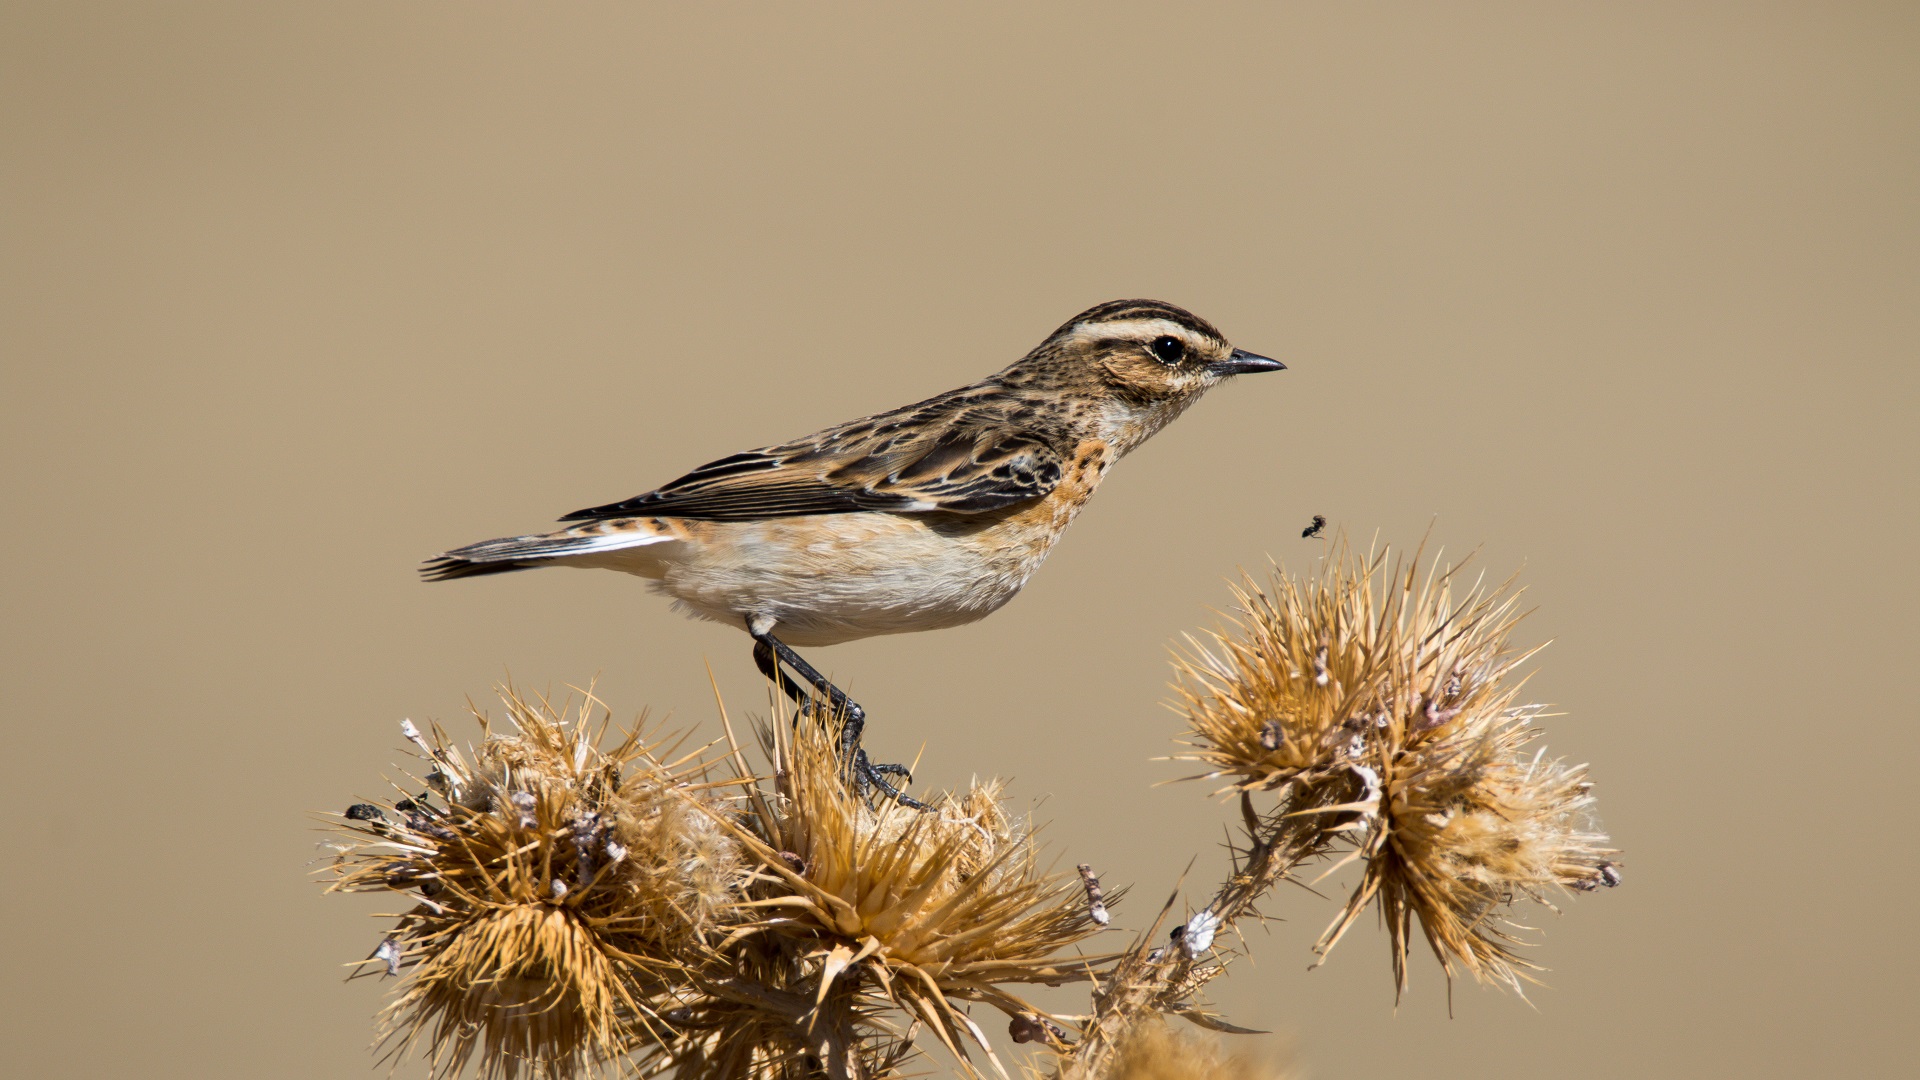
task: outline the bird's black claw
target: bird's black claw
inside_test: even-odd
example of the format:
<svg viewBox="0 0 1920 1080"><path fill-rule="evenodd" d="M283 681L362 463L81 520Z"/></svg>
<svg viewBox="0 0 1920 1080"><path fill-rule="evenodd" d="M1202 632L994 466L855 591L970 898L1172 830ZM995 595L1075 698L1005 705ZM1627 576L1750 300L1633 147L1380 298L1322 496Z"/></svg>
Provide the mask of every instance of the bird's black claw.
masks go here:
<svg viewBox="0 0 1920 1080"><path fill-rule="evenodd" d="M854 784L861 798L870 798L874 792L916 811L927 812L933 808L929 805L913 798L886 780L885 776L904 776L910 781L911 773L905 766L896 764L873 764L864 750L856 750L853 759Z"/></svg>

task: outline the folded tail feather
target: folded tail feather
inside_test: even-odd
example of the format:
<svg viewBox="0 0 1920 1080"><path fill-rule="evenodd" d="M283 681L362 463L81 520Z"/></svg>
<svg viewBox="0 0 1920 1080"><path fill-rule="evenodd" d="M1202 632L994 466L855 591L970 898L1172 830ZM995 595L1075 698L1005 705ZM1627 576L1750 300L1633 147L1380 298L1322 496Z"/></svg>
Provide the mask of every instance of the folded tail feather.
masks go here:
<svg viewBox="0 0 1920 1080"><path fill-rule="evenodd" d="M442 556L423 563L419 572L425 581L441 581L503 573L534 568L542 564L535 562L479 562Z"/></svg>
<svg viewBox="0 0 1920 1080"><path fill-rule="evenodd" d="M503 573L549 565L568 558L658 543L672 537L628 529L608 531L608 523L597 523L588 530L499 538L480 542L452 550L423 564L420 572L426 581L439 581Z"/></svg>

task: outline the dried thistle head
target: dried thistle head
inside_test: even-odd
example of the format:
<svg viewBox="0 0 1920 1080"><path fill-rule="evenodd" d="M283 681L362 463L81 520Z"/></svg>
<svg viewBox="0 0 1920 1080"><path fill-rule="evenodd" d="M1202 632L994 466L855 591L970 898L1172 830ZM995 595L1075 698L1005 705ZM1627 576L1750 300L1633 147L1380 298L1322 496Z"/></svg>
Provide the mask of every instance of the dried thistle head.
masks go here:
<svg viewBox="0 0 1920 1080"><path fill-rule="evenodd" d="M1500 909L1526 898L1551 906L1546 894L1557 888L1588 889L1620 881L1593 813L1594 799L1581 767L1522 752L1534 735L1522 710L1505 710L1475 716L1451 737L1427 742L1403 756L1383 785L1383 802L1367 844L1374 850L1348 910L1374 887L1389 931L1397 985L1404 989L1412 919L1417 917L1431 949L1451 976L1456 961L1478 978L1518 988L1522 972L1535 966L1514 954L1517 943ZM1350 919L1345 912L1332 931L1335 936Z"/></svg>
<svg viewBox="0 0 1920 1080"><path fill-rule="evenodd" d="M1388 562L1386 551L1362 558L1340 542L1315 577L1302 580L1275 569L1266 586L1247 579L1237 590L1239 619L1176 657L1178 704L1192 725L1192 754L1243 793L1276 788L1301 817L1301 827L1356 838L1350 861L1363 861L1362 880L1315 950L1325 954L1376 897L1390 929L1396 984L1404 990L1411 920L1416 918L1449 976L1460 966L1478 978L1516 986L1523 967L1497 909L1518 899L1543 900L1548 887L1584 888L1617 882L1581 770L1521 754L1537 709L1516 704L1514 669L1531 655L1513 648L1510 636L1520 616L1511 583L1489 588L1477 581L1461 588L1456 567Z"/></svg>
<svg viewBox="0 0 1920 1080"><path fill-rule="evenodd" d="M1519 617L1515 595L1504 587L1472 591L1456 609L1451 600L1452 571L1432 571L1422 583L1416 569L1388 565L1386 551L1361 558L1341 542L1314 578L1300 579L1275 568L1264 586L1249 576L1233 587L1238 614L1228 627L1209 632L1204 641L1188 635L1186 648L1175 654L1175 706L1191 723L1193 753L1185 756L1212 766L1210 775L1231 777L1236 790L1272 789L1336 769L1364 756L1360 746L1408 709L1420 711L1412 726L1420 736L1435 733L1466 709L1481 705L1520 657L1508 650L1509 633Z"/></svg>
<svg viewBox="0 0 1920 1080"><path fill-rule="evenodd" d="M1275 789L1303 776L1322 772L1341 759L1355 729L1372 721L1370 711L1384 676L1380 635L1384 628L1375 614L1376 559L1357 567L1347 561L1330 565L1317 580L1304 581L1276 572L1265 587L1249 576L1232 587L1238 613L1229 626L1208 632L1205 641L1187 634L1185 648L1175 653L1175 706L1190 723L1193 752L1184 756L1212 767L1208 775L1230 777L1233 790Z"/></svg>
<svg viewBox="0 0 1920 1080"><path fill-rule="evenodd" d="M423 794L353 807L336 826L347 835L329 891L392 891L414 901L376 955L389 973L406 975L399 994L383 1013L383 1040L397 1053L424 1039L435 1074L453 1075L475 1060L481 1076L571 1076L621 1052L639 1032L661 1032L680 974L736 897L744 861L736 841L700 806L709 800L697 761L662 762L635 729L608 750L598 747L607 725L592 729L590 695L573 719L544 699L524 697L509 687L501 690L512 730L497 731L476 711L485 733L470 762L436 725L428 736L403 725L430 767Z"/></svg>
<svg viewBox="0 0 1920 1080"><path fill-rule="evenodd" d="M775 989L806 994L813 1009L844 1008L857 1028L879 1033L889 1006L928 1026L956 1056L966 1061L965 1041L992 1053L984 1032L955 1003L967 1000L988 1002L1014 1016L1046 1015L1007 989L1007 983L1069 981L1088 978L1093 958L1062 958L1060 953L1098 931L1077 877L1043 871L1030 827L1006 813L999 782L976 783L963 797L946 796L924 814L890 801L872 805L849 790L834 733L810 716L795 728L780 722L773 727L774 786L752 793L749 824L738 833L760 871L750 899L741 904L754 918L738 927L720 951L757 951L763 967L789 973Z"/></svg>

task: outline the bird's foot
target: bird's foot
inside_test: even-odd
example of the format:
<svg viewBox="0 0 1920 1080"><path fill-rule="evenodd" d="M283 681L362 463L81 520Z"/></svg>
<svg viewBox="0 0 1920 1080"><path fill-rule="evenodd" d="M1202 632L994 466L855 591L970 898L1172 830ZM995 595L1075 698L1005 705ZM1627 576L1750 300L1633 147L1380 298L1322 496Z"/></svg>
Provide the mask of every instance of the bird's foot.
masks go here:
<svg viewBox="0 0 1920 1080"><path fill-rule="evenodd" d="M869 800L875 793L916 811L926 812L932 810L931 806L908 795L885 778L890 776L899 777L910 783L912 778L911 770L900 764L873 764L864 749L856 749L853 753L851 771L853 784L858 795Z"/></svg>
<svg viewBox="0 0 1920 1080"><path fill-rule="evenodd" d="M847 785L858 797L871 803L876 796L887 798L918 811L931 811L931 806L906 794L903 789L913 778L911 769L903 764L873 763L860 743L866 713L859 705L850 701L836 707L835 703L808 696L797 699L796 718L802 720L809 718L829 727L838 726L839 757L844 766L843 775ZM904 782L897 786L887 778L898 778Z"/></svg>
<svg viewBox="0 0 1920 1080"><path fill-rule="evenodd" d="M860 745L865 723L865 710L771 633L749 629L755 639L754 660L764 675L796 704L796 724L809 717L830 728L838 724L839 755L847 784L861 799L871 800L875 793L922 812L932 808L912 798L885 778L892 776L911 782L911 771L903 765L872 763ZM779 666L785 663L813 688L812 694L786 677Z"/></svg>

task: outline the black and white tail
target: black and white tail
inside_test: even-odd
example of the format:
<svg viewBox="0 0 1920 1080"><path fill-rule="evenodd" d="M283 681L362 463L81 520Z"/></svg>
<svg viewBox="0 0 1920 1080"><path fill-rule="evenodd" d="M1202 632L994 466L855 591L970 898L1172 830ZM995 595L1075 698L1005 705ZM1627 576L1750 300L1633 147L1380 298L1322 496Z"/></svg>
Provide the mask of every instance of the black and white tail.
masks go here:
<svg viewBox="0 0 1920 1080"><path fill-rule="evenodd" d="M639 561L606 557L611 553L672 541L675 537L657 532L634 520L603 521L554 533L498 538L451 550L423 565L420 572L425 580L438 581L489 575L554 565L596 566L626 569L621 563Z"/></svg>

